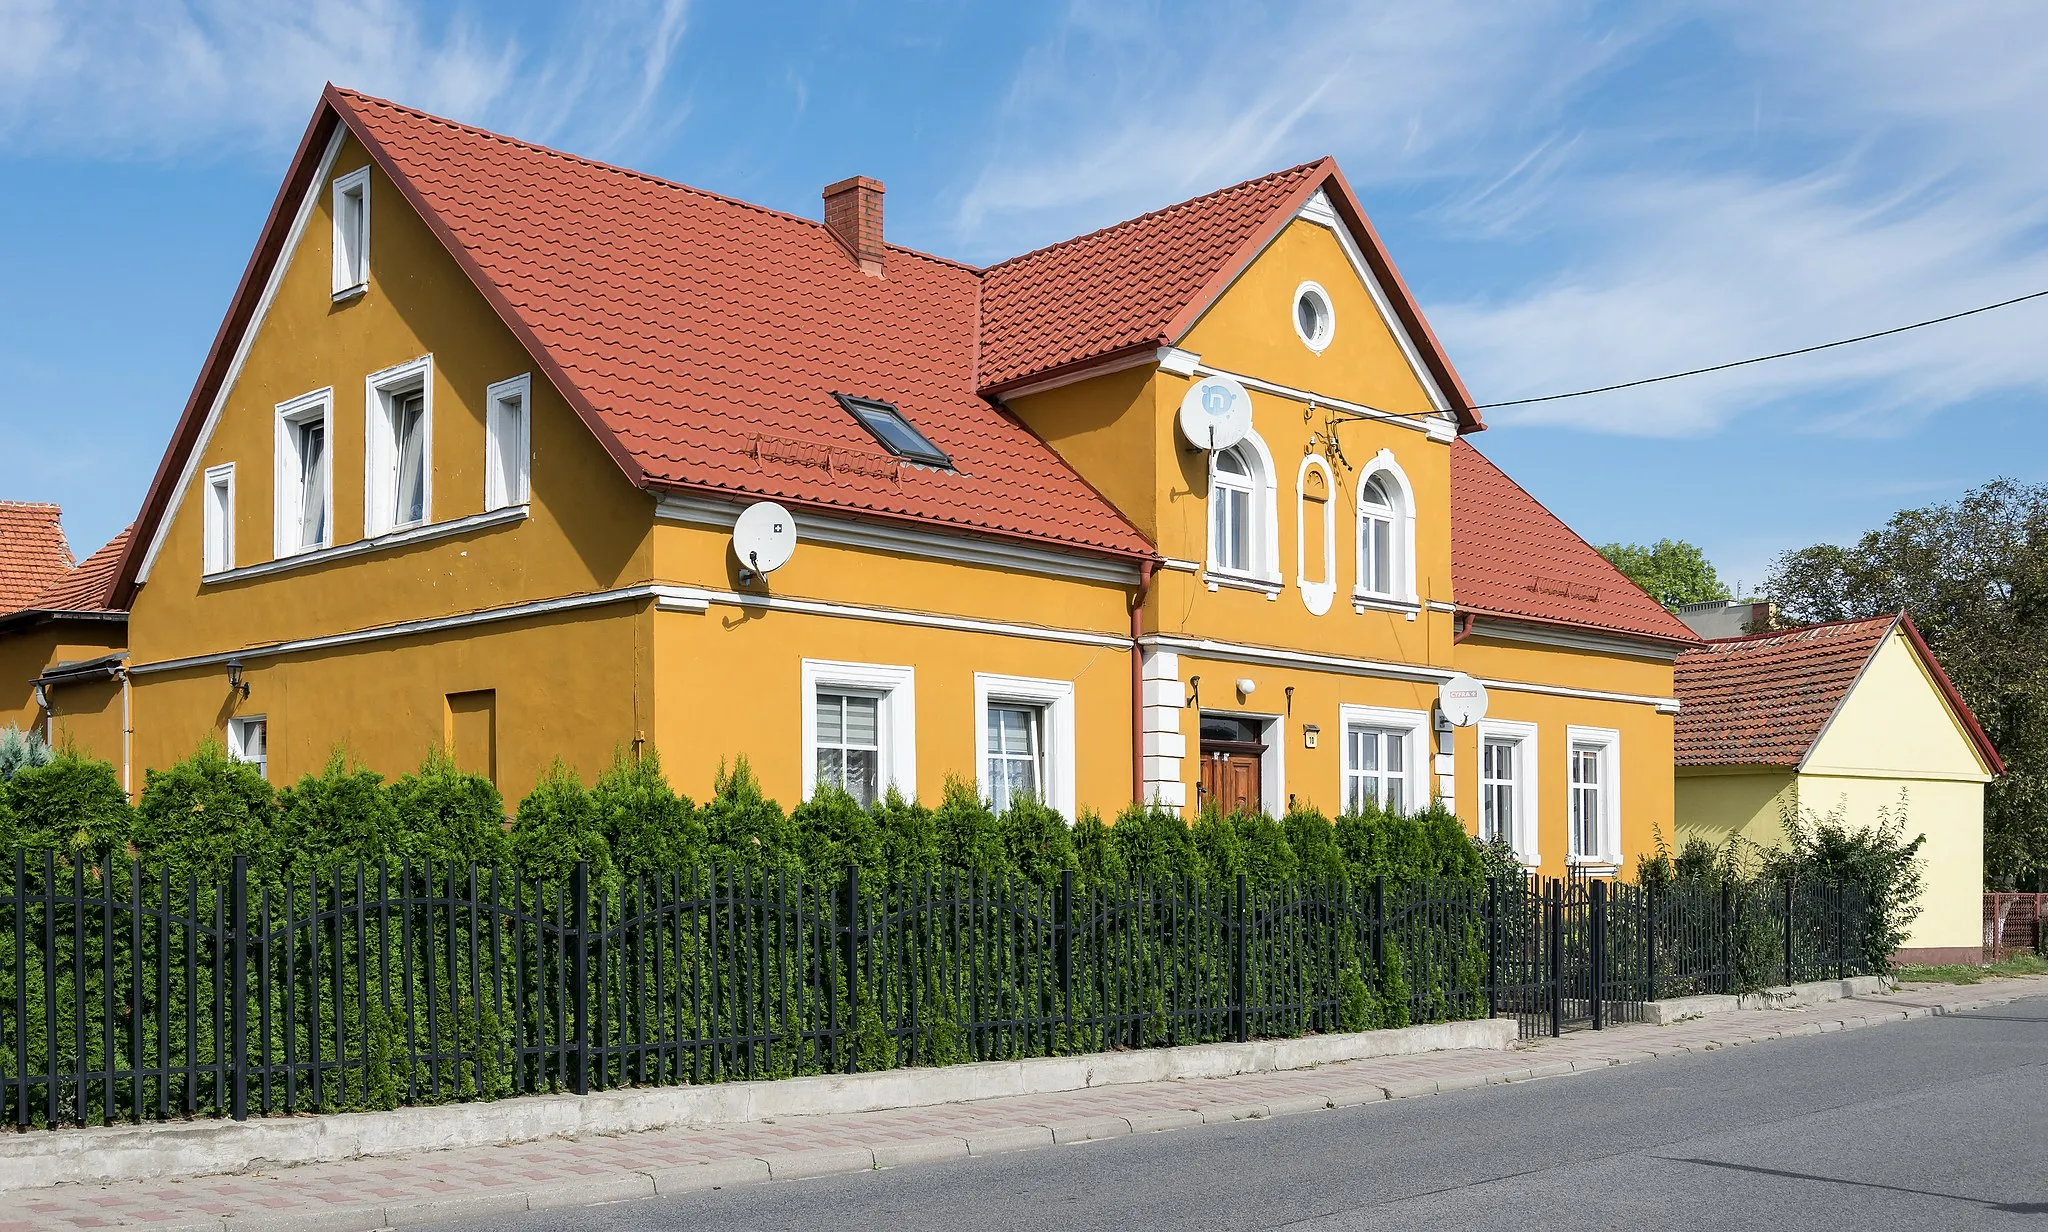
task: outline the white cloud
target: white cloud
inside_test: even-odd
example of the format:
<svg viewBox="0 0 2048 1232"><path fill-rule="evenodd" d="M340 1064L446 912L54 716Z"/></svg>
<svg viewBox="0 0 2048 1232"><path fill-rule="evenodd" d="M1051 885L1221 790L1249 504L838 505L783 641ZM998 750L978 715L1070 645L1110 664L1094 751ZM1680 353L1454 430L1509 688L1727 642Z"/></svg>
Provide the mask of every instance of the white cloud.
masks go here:
<svg viewBox="0 0 2048 1232"><path fill-rule="evenodd" d="M571 126L605 146L630 140L645 123L685 27L686 0L627 2L565 18L564 26L528 40L546 54L529 54L515 34L485 34L465 15L430 21L412 0L313 0L285 5L259 0L144 0L90 5L44 0L0 0L0 27L9 33L0 51L0 149L92 158L146 158L276 147L301 131L323 82L330 80L463 120L517 128L522 134L549 140Z"/></svg>

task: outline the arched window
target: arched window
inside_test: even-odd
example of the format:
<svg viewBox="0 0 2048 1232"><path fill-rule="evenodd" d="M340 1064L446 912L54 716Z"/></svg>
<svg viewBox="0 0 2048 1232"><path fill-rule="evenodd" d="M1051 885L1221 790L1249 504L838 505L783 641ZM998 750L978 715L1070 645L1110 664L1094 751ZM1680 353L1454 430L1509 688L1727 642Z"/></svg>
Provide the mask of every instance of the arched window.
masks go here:
<svg viewBox="0 0 2048 1232"><path fill-rule="evenodd" d="M1358 495L1358 542L1356 595L1361 598L1407 601L1414 599L1413 556L1413 533L1409 493L1389 453L1367 467Z"/></svg>
<svg viewBox="0 0 2048 1232"><path fill-rule="evenodd" d="M1212 568L1243 574L1256 573L1259 538L1260 478L1257 465L1241 445L1213 453L1211 463L1211 533L1210 552Z"/></svg>

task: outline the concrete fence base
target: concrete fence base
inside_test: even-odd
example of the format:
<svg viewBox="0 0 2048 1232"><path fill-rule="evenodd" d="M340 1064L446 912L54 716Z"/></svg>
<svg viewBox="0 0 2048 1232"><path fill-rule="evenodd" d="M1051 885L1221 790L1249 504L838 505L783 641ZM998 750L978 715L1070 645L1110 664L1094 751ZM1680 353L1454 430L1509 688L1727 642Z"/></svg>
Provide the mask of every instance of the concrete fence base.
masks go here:
<svg viewBox="0 0 2048 1232"><path fill-rule="evenodd" d="M1896 981L1890 976L1873 975L1784 986L1740 994L1714 994L1675 998L1647 1003L1644 1021L1653 1025L1667 1025L1708 1015L1747 1009L1782 1009L1885 994L1896 987Z"/></svg>
<svg viewBox="0 0 2048 1232"><path fill-rule="evenodd" d="M0 1135L0 1191L72 1182L106 1182L221 1173L437 1149L508 1144L548 1138L741 1123L769 1118L917 1107L1009 1096L1063 1092L1102 1086L1299 1069L1337 1062L1454 1049L1507 1049L1518 1037L1512 1018L1290 1039L1201 1045L855 1074L543 1096L372 1112L29 1131Z"/></svg>

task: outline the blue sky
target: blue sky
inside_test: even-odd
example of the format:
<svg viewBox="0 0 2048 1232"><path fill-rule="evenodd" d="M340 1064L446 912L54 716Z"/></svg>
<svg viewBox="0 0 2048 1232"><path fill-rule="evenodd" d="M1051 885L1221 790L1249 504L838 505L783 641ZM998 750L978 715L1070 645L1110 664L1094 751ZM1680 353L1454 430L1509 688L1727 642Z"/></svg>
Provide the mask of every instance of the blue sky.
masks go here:
<svg viewBox="0 0 2048 1232"><path fill-rule="evenodd" d="M1559 0L1392 0L1374 5L825 3L617 0L582 7L424 4L401 0L0 1L0 496L62 502L75 551L89 552L132 517L324 79L783 209L817 215L819 187L854 172L886 180L891 239L966 260L991 261L1286 164L1336 154L1475 394L1486 402L1596 385L1842 337L2048 287L2048 9L2034 0L1711 2L1686 7ZM1591 540L1694 539L1732 580L1758 581L1778 550L1855 535L1898 508L1946 499L1999 474L2048 480L2048 300L1891 340L1627 393L1494 412L1479 444Z"/></svg>

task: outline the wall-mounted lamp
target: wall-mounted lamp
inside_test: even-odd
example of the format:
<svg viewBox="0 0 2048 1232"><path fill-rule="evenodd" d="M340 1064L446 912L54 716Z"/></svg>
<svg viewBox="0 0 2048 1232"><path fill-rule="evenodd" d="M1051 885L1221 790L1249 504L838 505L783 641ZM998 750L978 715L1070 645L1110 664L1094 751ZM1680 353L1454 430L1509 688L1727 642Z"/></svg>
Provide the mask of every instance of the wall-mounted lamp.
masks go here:
<svg viewBox="0 0 2048 1232"><path fill-rule="evenodd" d="M1308 749L1314 749L1318 747L1320 728L1316 723L1303 724L1303 730L1304 747Z"/></svg>
<svg viewBox="0 0 2048 1232"><path fill-rule="evenodd" d="M1286 714L1291 717L1292 707L1292 701L1295 690L1295 686L1286 686L1284 690L1286 706Z"/></svg>
<svg viewBox="0 0 2048 1232"><path fill-rule="evenodd" d="M1256 690L1256 682L1250 678L1238 678L1235 682L1236 690L1241 697L1248 697Z"/></svg>
<svg viewBox="0 0 2048 1232"><path fill-rule="evenodd" d="M1190 694L1183 708L1199 708L1199 693L1200 675L1190 676L1189 682Z"/></svg>
<svg viewBox="0 0 2048 1232"><path fill-rule="evenodd" d="M245 699L250 695L250 686L244 676L244 666L238 658L231 658L227 663L228 680L231 691L237 692Z"/></svg>
<svg viewBox="0 0 2048 1232"><path fill-rule="evenodd" d="M32 689L34 700L39 709L46 711L50 709L47 687L42 680L33 681Z"/></svg>

